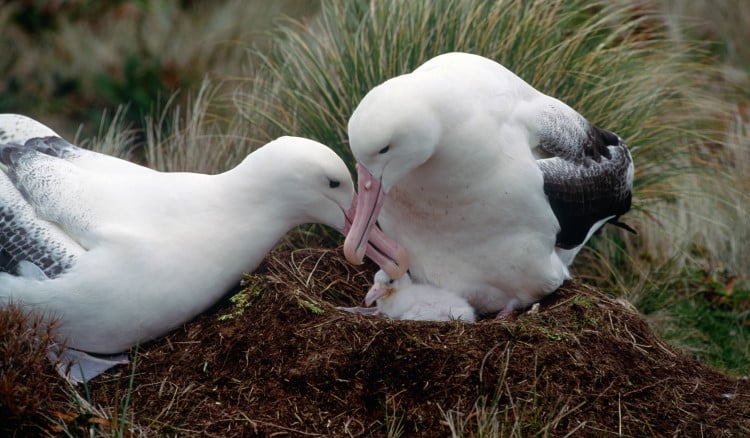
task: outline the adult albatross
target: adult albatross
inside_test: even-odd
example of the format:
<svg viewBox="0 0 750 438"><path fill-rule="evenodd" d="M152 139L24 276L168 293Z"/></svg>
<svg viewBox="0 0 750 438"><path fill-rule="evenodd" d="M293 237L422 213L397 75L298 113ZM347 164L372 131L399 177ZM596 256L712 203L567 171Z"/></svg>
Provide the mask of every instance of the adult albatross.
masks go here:
<svg viewBox="0 0 750 438"><path fill-rule="evenodd" d="M372 89L362 100L349 120L348 130L351 149L357 161L359 196L355 218L343 248L349 262L360 264L376 220L384 232L405 247L414 281L454 291L467 299L480 313L507 312L527 306L557 289L570 276L568 266L587 239L606 222L622 225L617 219L630 209L634 166L627 147L618 135L595 126L560 100L544 95L498 63L483 57L464 53L449 53L433 58L409 74L395 77ZM401 273L387 273L394 279Z"/></svg>
<svg viewBox="0 0 750 438"><path fill-rule="evenodd" d="M87 380L126 358L102 358L83 353L113 354L162 335L204 311L240 280L242 273L254 270L272 247L292 227L305 223L324 223L345 233L350 223L348 216L355 194L351 176L343 161L329 148L312 140L284 136L254 151L235 168L218 175L160 172L117 158L76 147L39 122L20 115L0 114L0 160L4 166L0 176L0 305L15 302L59 318L58 334L69 348L61 353L64 364L77 363L64 371L72 381ZM366 253L378 263L388 265L388 251L397 248L385 239Z"/></svg>

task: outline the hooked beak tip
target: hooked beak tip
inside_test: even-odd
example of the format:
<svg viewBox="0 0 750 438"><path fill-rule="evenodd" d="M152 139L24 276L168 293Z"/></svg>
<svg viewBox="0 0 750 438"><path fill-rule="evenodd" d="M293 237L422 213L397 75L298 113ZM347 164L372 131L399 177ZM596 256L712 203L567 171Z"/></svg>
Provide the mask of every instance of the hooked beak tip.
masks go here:
<svg viewBox="0 0 750 438"><path fill-rule="evenodd" d="M390 278L395 280L400 278L405 275L409 268L408 254L406 252L403 248L399 246L397 252L396 257L384 266L381 266L381 268Z"/></svg>
<svg viewBox="0 0 750 438"><path fill-rule="evenodd" d="M344 254L347 261L355 265L360 265L364 263L365 249L365 245L355 246L354 247L355 243L347 239L346 238L344 245Z"/></svg>
<svg viewBox="0 0 750 438"><path fill-rule="evenodd" d="M345 257L348 262L354 265L360 265L364 263L364 258L362 257L357 258L356 256L345 254Z"/></svg>

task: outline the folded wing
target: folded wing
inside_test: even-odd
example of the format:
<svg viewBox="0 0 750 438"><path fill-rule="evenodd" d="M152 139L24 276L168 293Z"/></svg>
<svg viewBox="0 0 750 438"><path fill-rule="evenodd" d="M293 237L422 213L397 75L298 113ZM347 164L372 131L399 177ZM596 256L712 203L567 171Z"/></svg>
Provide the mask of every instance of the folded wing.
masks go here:
<svg viewBox="0 0 750 438"><path fill-rule="evenodd" d="M545 96L546 103L540 106L537 122L539 142L534 151L544 178L544 190L561 227L557 237L557 246L563 249L579 248L599 228L607 222L632 230L617 220L630 209L632 196L633 170L632 158L627 146L620 137L613 133L595 126L561 102Z"/></svg>

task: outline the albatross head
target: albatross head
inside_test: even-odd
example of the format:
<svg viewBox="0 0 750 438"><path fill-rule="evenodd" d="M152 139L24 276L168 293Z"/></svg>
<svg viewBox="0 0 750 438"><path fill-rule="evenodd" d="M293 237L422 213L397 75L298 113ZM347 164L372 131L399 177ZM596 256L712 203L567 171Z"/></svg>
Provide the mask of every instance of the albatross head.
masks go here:
<svg viewBox="0 0 750 438"><path fill-rule="evenodd" d="M418 84L402 76L388 81L370 91L363 99L349 120L348 131L351 150L357 160L358 188L359 195L354 220L345 242L344 251L346 257L351 263L361 264L368 239L372 239L372 233L378 229L375 225L386 195L398 181L431 158L440 140L441 126L435 113L430 106ZM399 271L387 270L381 266L392 279L400 278L408 267L405 259Z"/></svg>
<svg viewBox="0 0 750 438"><path fill-rule="evenodd" d="M388 298L392 298L394 293L412 286L412 280L408 273L397 279L393 279L382 269L375 274L373 284L366 294L365 301L366 306L370 306L374 303L380 300L388 301Z"/></svg>
<svg viewBox="0 0 750 438"><path fill-rule="evenodd" d="M264 172L275 195L282 200L291 225L295 226L306 223L321 223L336 229L344 235L349 231L357 201L357 197L349 171L340 157L329 148L315 141L298 137L285 136L273 141L254 153L258 172ZM398 245L376 229L365 249L366 255L381 266L386 266L393 270L401 256L397 252L402 251Z"/></svg>

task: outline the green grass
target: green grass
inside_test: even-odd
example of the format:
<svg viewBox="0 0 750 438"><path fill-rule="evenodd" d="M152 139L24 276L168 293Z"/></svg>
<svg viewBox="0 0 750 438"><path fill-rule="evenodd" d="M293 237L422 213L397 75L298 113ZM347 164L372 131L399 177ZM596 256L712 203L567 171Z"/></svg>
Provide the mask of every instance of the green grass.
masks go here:
<svg viewBox="0 0 750 438"><path fill-rule="evenodd" d="M683 274L675 277L673 266L666 265L651 273L648 294L643 294L636 302L639 309L646 317L662 334L665 339L692 352L703 362L735 374L750 375L750 360L748 356L748 346L750 346L750 290L736 287L737 283L724 272L704 270L690 266L679 271Z"/></svg>
<svg viewBox="0 0 750 438"><path fill-rule="evenodd" d="M119 400L122 406L101 407L92 399L87 382L82 384L83 397L78 390L70 385L67 389L69 396L68 408L66 412L51 412L47 417L51 429L56 435L71 437L82 436L123 437L150 436L148 429L135 422L131 414L131 397L133 393L139 349L137 345L133 350L131 357L130 373L128 375L128 383L125 393Z"/></svg>
<svg viewBox="0 0 750 438"><path fill-rule="evenodd" d="M587 1L522 2L446 1L430 2L379 2L368 6L360 2L326 4L315 26L292 23L280 29L274 52L265 57L266 76L254 78L248 92L239 95L238 104L256 130L275 136L282 132L311 137L335 147L342 156L351 158L346 143L346 122L357 103L370 88L395 75L407 72L439 53L459 50L485 55L504 64L540 90L568 102L595 123L615 130L629 141L639 165L637 183L639 206L661 198L665 192L674 191L664 179L686 169L690 162L667 160L662 151L667 147L676 152L696 146L707 134L698 127L716 119L704 106L709 103L719 110L720 104L706 96L695 96L699 79L694 72L707 66L697 63L703 54L691 47L676 52L658 26L656 13L637 16L629 5L596 7Z"/></svg>

